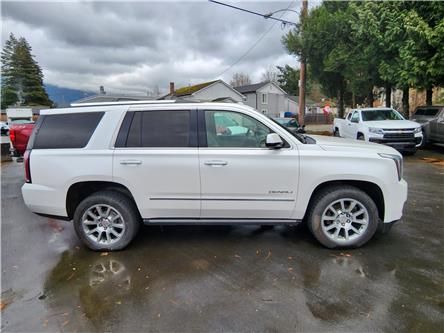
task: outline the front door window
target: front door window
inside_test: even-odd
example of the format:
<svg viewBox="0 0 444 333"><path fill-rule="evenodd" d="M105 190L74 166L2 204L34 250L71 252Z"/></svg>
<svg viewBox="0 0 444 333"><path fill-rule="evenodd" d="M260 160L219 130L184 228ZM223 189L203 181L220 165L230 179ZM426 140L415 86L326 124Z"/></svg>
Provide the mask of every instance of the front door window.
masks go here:
<svg viewBox="0 0 444 333"><path fill-rule="evenodd" d="M223 111L205 111L205 118L207 142L207 147L221 147L228 148L232 147L251 148L265 148L266 136L273 132L266 126L252 117L237 112Z"/></svg>

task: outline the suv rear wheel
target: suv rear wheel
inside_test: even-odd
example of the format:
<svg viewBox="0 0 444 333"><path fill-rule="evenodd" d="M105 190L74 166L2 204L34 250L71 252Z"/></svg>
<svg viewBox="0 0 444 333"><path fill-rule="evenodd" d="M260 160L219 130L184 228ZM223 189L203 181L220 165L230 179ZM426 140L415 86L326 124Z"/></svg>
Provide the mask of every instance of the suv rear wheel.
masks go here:
<svg viewBox="0 0 444 333"><path fill-rule="evenodd" d="M371 239L377 228L379 220L377 207L372 199L364 192L352 186L334 186L317 193L310 208L308 216L308 225L310 230L319 242L328 248L357 247L361 246Z"/></svg>
<svg viewBox="0 0 444 333"><path fill-rule="evenodd" d="M101 191L91 195L82 201L78 206L74 214L74 224L75 230L80 239L91 249L97 251L108 251L124 249L127 246L137 233L140 224L140 220L134 203L126 196L120 193L112 191Z"/></svg>

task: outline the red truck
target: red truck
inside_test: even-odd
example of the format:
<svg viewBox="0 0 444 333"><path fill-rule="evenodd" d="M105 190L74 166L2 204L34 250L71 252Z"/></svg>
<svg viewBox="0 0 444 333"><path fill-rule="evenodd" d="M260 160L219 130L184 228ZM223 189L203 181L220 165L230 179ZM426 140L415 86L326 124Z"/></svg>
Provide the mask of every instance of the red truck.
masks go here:
<svg viewBox="0 0 444 333"><path fill-rule="evenodd" d="M17 157L23 156L33 129L35 125L33 121L23 119L19 119L11 122L10 124L9 133L11 146L10 149L12 156Z"/></svg>

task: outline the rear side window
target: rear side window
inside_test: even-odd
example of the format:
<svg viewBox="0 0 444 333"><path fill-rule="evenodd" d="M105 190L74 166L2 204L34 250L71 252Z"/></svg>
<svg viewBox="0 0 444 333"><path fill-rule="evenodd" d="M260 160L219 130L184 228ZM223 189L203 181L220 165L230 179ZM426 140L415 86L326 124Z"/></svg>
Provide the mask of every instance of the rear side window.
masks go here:
<svg viewBox="0 0 444 333"><path fill-rule="evenodd" d="M192 121L192 113L188 110L177 110L172 111L166 110L160 111L146 111L128 112L124 120L115 145L117 147L191 147L196 146L196 138L195 121Z"/></svg>
<svg viewBox="0 0 444 333"><path fill-rule="evenodd" d="M43 118L36 128L33 140L30 148L39 149L53 149L76 148L84 148L88 143L98 124L103 116L104 112L89 112L87 113L60 114L40 116Z"/></svg>

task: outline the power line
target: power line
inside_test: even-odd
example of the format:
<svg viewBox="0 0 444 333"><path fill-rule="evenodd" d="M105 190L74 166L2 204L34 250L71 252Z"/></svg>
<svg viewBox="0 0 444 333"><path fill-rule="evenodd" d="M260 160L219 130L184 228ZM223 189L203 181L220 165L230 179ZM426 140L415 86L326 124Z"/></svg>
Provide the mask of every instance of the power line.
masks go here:
<svg viewBox="0 0 444 333"><path fill-rule="evenodd" d="M294 26L298 25L296 23L285 20L283 20L280 18L275 18L271 15L275 13L263 14L257 12L242 8L232 5L217 1L213 0L209 0L209 2L215 3L221 5L235 9L242 11L259 16L264 17L262 18L269 19L279 21L285 24L294 25ZM289 8L288 6L287 10Z"/></svg>
<svg viewBox="0 0 444 333"><path fill-rule="evenodd" d="M255 43L253 43L251 47L245 52L233 63L218 75L217 77L220 77L236 65L246 57L263 39L275 26L277 22L277 21L281 21L282 22L283 20L277 20L263 33ZM290 2L290 3L286 9L290 8L294 2L294 0ZM284 11L280 17L281 18L285 15ZM210 0L208 1L215 2L217 1ZM259 14L259 15L263 16L260 14Z"/></svg>

